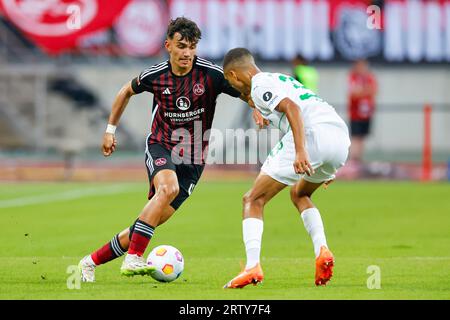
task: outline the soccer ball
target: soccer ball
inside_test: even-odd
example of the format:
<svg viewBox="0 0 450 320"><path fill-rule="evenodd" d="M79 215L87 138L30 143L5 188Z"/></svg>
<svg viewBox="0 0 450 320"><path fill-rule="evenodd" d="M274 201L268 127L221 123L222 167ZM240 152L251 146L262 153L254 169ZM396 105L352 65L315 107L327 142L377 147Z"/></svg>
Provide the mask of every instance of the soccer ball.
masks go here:
<svg viewBox="0 0 450 320"><path fill-rule="evenodd" d="M150 274L156 280L162 282L169 282L173 281L178 278L181 274L184 268L184 260L182 255L180 251L173 246L165 245L161 245L156 247L152 250L148 256L147 260L147 264L156 267L155 271Z"/></svg>

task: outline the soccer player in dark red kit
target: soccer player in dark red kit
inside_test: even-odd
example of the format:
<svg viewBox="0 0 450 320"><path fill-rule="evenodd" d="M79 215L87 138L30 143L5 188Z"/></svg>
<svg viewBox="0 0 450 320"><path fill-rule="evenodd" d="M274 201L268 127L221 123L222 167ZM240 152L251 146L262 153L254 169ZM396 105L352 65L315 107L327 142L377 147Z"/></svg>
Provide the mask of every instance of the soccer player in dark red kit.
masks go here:
<svg viewBox="0 0 450 320"><path fill-rule="evenodd" d="M363 157L365 140L370 133L372 119L375 112L375 100L377 92L377 83L375 75L369 68L368 60L357 60L354 65L349 75L348 81L349 79L348 111L350 120L351 136L352 145L350 151L350 159L355 165L360 166Z"/></svg>
<svg viewBox="0 0 450 320"><path fill-rule="evenodd" d="M154 94L150 132L146 140L145 161L150 183L149 200L132 226L115 235L112 240L80 261L79 266L82 280L86 282L95 282L95 267L112 260L127 253L121 268L121 274L128 276L151 274L154 269L147 265L143 255L156 227L168 220L192 192L202 173L204 167L208 140L194 135L200 128L202 133L211 128L215 110L217 96L222 92L235 97L240 97L240 93L231 87L224 77L222 68L206 60L196 56L196 46L202 34L195 22L181 16L169 22L165 46L170 58L145 70L122 87L115 99L104 136L102 149L104 156L110 156L116 149L115 130L121 116L131 96L147 91ZM185 139L181 144L185 147L180 149L179 135Z"/></svg>

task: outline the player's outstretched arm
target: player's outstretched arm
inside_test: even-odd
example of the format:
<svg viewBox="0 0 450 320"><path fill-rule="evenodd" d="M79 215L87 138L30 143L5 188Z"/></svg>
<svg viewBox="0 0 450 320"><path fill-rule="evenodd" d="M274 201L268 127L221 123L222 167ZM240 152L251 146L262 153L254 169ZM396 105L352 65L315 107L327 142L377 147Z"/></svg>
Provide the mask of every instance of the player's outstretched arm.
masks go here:
<svg viewBox="0 0 450 320"><path fill-rule="evenodd" d="M107 129L103 137L102 152L104 156L110 156L115 150L117 143L115 136L115 131L118 124L121 116L127 105L131 96L135 94L131 86L131 80L121 88L116 97L113 103L112 110L109 117Z"/></svg>
<svg viewBox="0 0 450 320"><path fill-rule="evenodd" d="M260 112L255 108L253 110L252 116L254 121L257 126L258 124L259 129L263 129L264 128L268 125L269 125L269 121L268 120L263 118ZM250 102L249 103L250 105Z"/></svg>
<svg viewBox="0 0 450 320"><path fill-rule="evenodd" d="M305 136L304 125L300 108L292 100L288 98L282 99L276 108L280 112L285 113L291 128L293 135L296 152L296 155L294 163L294 169L296 173L301 174L305 174L305 173L309 176L315 172L310 163L307 152L305 148Z"/></svg>
<svg viewBox="0 0 450 320"><path fill-rule="evenodd" d="M265 128L268 124L269 126L269 122L268 120L263 118L260 112L257 110L253 101L249 95L241 94L240 99L241 99L249 104L248 105L253 109L252 117L256 125L261 129Z"/></svg>
<svg viewBox="0 0 450 320"><path fill-rule="evenodd" d="M265 119L256 107L252 99L250 98L248 101L248 103L253 110L253 112L252 116L256 124L257 126L258 124L259 129L263 129L264 128L270 124L269 120Z"/></svg>

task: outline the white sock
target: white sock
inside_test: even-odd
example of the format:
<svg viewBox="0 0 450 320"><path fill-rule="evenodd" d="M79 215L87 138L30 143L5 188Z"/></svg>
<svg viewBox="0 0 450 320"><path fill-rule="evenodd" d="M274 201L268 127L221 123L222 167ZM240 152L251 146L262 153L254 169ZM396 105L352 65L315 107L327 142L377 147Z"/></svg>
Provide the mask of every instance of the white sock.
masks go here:
<svg viewBox="0 0 450 320"><path fill-rule="evenodd" d="M247 258L247 261L245 269L248 269L253 267L260 262L261 241L262 237L263 229L263 220L255 218L248 218L243 220L243 239L245 246Z"/></svg>
<svg viewBox="0 0 450 320"><path fill-rule="evenodd" d="M301 214L302 220L303 218L304 225L312 240L314 248L315 256L318 257L320 253L320 248L323 246L327 247L326 239L324 231L323 223L318 208L310 208L305 210Z"/></svg>
<svg viewBox="0 0 450 320"><path fill-rule="evenodd" d="M95 266L97 266L93 260L91 255L88 255L86 258L87 262L92 265Z"/></svg>

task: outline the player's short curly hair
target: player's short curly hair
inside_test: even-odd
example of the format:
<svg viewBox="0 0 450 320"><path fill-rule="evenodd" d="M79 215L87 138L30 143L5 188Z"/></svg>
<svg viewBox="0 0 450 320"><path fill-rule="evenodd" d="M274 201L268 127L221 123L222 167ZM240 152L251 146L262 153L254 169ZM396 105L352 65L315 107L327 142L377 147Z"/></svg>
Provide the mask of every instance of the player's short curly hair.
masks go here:
<svg viewBox="0 0 450 320"><path fill-rule="evenodd" d="M169 23L167 33L167 38L173 39L174 34L178 32L181 36L181 40L185 39L190 42L194 44L198 43L201 38L201 32L199 28L195 22L187 18L183 17L179 17L175 19L172 19Z"/></svg>

